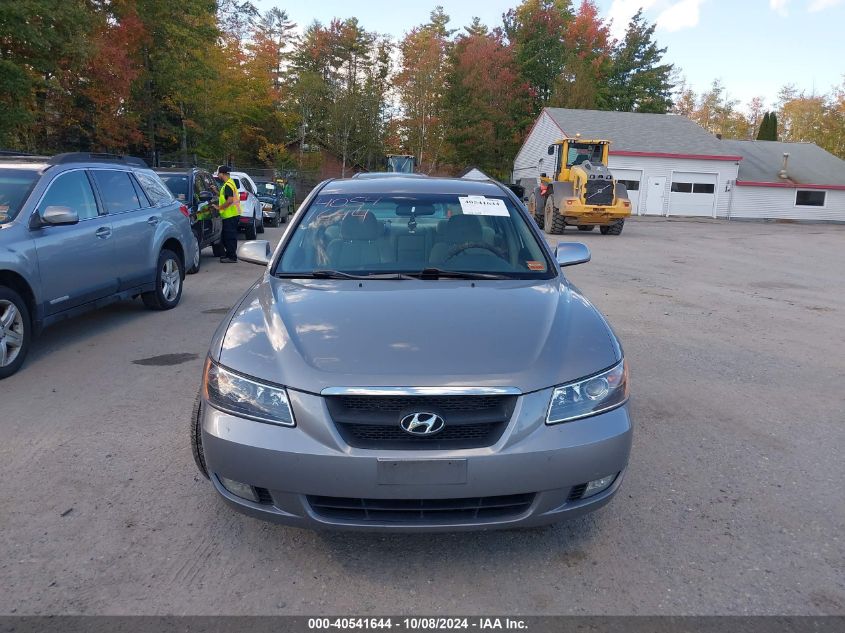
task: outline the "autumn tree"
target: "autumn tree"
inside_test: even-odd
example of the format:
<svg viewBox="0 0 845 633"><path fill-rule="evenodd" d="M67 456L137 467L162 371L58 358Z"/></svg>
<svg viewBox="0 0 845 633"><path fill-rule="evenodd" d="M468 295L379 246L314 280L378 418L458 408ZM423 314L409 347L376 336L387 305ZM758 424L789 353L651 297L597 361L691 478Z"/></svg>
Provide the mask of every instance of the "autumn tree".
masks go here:
<svg viewBox="0 0 845 633"><path fill-rule="evenodd" d="M505 41L503 32L498 28L491 32L476 18L464 34L457 36L450 55L450 70L447 77L447 89L444 101L449 143L454 152L454 160L458 166L476 165L491 175L504 179L508 178L514 157L531 120L532 100L528 83L521 77L512 49Z"/></svg>
<svg viewBox="0 0 845 633"><path fill-rule="evenodd" d="M577 12L567 25L564 35L564 63L562 71L555 81L550 105L573 108L597 109L606 98L607 82L611 67L611 53L609 28L598 15L598 10L593 0L582 0Z"/></svg>
<svg viewBox="0 0 845 633"><path fill-rule="evenodd" d="M216 82L220 71L212 66L208 51L216 46L220 35L214 3L204 0L180 0L178 11L174 11L171 3L166 0L135 0L137 14L147 35L141 46L142 71L135 87L137 108L144 122L145 141L152 157L162 150L178 149L185 161L192 131L202 129L204 123L214 122L214 115L206 108L209 119L204 122L200 116L199 104L207 98L208 87ZM208 129L212 135L217 129Z"/></svg>
<svg viewBox="0 0 845 633"><path fill-rule="evenodd" d="M79 134L74 108L82 70L91 58L92 50L90 35L100 22L88 0L68 0L58 3L51 0L17 0L4 3L0 16L0 141L3 145L32 150L51 150L60 148Z"/></svg>
<svg viewBox="0 0 845 633"><path fill-rule="evenodd" d="M327 27L315 22L305 32L301 45L292 58L292 81L291 94L293 106L298 118L299 164L305 160L304 149L307 145L317 145L336 153L341 159L343 173L356 164L372 168L383 161L384 114L390 68L390 45L384 38L363 29L355 17L345 21L335 20Z"/></svg>
<svg viewBox="0 0 845 633"><path fill-rule="evenodd" d="M85 80L81 83L77 96L77 115L81 126L88 136L87 145L95 152L124 153L143 146L143 136L139 128L141 121L138 112L133 108L132 97L133 88L142 71L140 49L149 37L132 3L126 2L109 4L91 38L92 53L83 72Z"/></svg>
<svg viewBox="0 0 845 633"><path fill-rule="evenodd" d="M447 126L445 119L444 97L452 32L447 27L450 18L438 6L431 14L429 22L410 31L399 44L400 62L399 70L394 79L396 89L401 105L402 115L400 124L402 145L410 153L416 156L420 169L434 173L449 151L446 146Z"/></svg>
<svg viewBox="0 0 845 633"><path fill-rule="evenodd" d="M504 32L513 51L515 60L520 73L527 82L532 93L533 103L532 111L536 114L551 100L567 59L567 52L563 37L573 17L571 0L523 0L519 6L508 11L504 16Z"/></svg>

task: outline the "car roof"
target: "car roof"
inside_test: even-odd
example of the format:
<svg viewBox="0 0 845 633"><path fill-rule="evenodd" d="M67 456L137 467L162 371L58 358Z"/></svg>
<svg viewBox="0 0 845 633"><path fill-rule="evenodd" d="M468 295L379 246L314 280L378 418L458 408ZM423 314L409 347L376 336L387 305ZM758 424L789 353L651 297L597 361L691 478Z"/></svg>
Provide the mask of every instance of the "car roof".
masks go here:
<svg viewBox="0 0 845 633"><path fill-rule="evenodd" d="M473 181L456 178L449 178L429 177L421 178L405 175L388 178L359 178L341 179L328 181L320 191L320 194L350 194L371 193L400 194L404 193L413 194L448 194L504 196L508 195L499 184L493 181Z"/></svg>
<svg viewBox="0 0 845 633"><path fill-rule="evenodd" d="M13 157L5 156L0 158L0 168L19 169L29 169L40 172L52 166L45 157L27 157L15 156Z"/></svg>
<svg viewBox="0 0 845 633"><path fill-rule="evenodd" d="M424 174L409 174L397 172L360 172L351 177L353 178L360 179L392 178L398 177L415 178L427 178L428 176Z"/></svg>

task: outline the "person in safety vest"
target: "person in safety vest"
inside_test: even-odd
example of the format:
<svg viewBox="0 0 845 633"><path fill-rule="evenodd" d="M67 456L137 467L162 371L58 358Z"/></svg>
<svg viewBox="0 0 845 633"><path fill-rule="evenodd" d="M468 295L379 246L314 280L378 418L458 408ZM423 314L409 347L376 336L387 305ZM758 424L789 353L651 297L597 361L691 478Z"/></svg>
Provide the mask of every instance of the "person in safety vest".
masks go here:
<svg viewBox="0 0 845 633"><path fill-rule="evenodd" d="M215 175L222 183L219 195L219 214L222 220L222 230L221 241L225 250L225 255L219 259L223 263L237 263L237 248L238 226L241 210L238 189L231 177L229 167L221 165Z"/></svg>

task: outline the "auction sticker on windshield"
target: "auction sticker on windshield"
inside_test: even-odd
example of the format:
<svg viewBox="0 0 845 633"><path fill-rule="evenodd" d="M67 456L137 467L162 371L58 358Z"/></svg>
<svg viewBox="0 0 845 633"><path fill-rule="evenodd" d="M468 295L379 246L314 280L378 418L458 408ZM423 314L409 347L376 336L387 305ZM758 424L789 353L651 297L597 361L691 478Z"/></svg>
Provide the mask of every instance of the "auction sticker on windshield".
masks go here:
<svg viewBox="0 0 845 633"><path fill-rule="evenodd" d="M476 215L499 216L509 217L509 213L503 200L494 198L488 198L484 196L467 196L458 198L464 214L471 215Z"/></svg>

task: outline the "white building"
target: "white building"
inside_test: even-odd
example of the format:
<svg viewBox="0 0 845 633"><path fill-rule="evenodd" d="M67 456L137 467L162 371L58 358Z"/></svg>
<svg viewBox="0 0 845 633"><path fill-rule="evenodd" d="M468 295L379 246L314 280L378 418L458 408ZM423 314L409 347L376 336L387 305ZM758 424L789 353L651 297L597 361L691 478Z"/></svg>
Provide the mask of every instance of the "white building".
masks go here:
<svg viewBox="0 0 845 633"><path fill-rule="evenodd" d="M659 114L544 108L528 135L515 160L512 180L518 184L523 179L535 180L543 169L540 161L548 158L547 149L550 144L565 137L574 137L579 133L583 139L606 139L611 141L608 166L615 177L626 185L632 204L632 213L638 215L728 217L732 183L737 179L740 156L700 126L683 116Z"/></svg>
<svg viewBox="0 0 845 633"><path fill-rule="evenodd" d="M845 162L812 143L788 143L769 141L732 141L726 140L722 142L731 152L742 156L736 186L733 191L730 207L730 218L753 218L840 221L845 222Z"/></svg>

